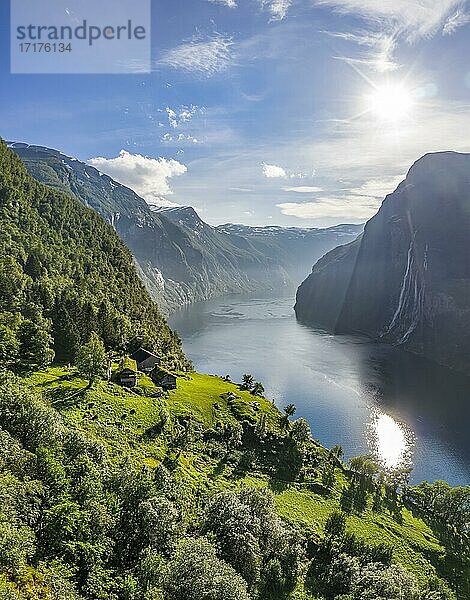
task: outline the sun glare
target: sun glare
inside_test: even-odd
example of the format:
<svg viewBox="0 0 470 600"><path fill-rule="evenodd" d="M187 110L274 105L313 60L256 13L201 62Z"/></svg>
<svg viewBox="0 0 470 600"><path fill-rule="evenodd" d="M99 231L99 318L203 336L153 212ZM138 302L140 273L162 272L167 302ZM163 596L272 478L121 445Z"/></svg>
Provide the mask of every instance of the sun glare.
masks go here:
<svg viewBox="0 0 470 600"><path fill-rule="evenodd" d="M393 469L410 465L413 444L412 435L403 424L399 423L389 415L377 411L369 427L369 440L372 447L379 460L386 469Z"/></svg>
<svg viewBox="0 0 470 600"><path fill-rule="evenodd" d="M414 101L412 93L401 84L385 84L374 89L372 93L367 96L367 101L368 111L375 115L378 120L391 122L395 123L404 119L409 115L413 107Z"/></svg>

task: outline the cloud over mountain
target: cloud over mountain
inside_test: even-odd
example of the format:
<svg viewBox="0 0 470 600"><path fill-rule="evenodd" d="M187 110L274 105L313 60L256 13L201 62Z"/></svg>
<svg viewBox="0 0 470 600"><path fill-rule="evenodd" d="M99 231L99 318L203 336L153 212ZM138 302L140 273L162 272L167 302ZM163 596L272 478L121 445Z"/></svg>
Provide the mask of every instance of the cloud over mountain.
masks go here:
<svg viewBox="0 0 470 600"><path fill-rule="evenodd" d="M89 160L87 163L113 178L120 183L132 189L150 204L161 206L176 206L164 197L173 194L169 184L169 179L187 173L187 166L173 159L160 158L156 159L137 154L132 154L122 149L116 158L95 157Z"/></svg>

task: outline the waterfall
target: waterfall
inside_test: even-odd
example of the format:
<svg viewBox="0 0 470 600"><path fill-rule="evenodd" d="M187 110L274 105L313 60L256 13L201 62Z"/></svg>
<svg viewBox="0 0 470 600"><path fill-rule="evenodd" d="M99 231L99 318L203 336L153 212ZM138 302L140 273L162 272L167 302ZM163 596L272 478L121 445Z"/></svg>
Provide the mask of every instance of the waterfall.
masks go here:
<svg viewBox="0 0 470 600"><path fill-rule="evenodd" d="M402 281L399 297L398 304L391 320L384 333L381 337L390 336L394 337L397 345L406 343L412 334L416 329L421 319L423 312L425 297L425 281L419 266L416 248L416 231L410 242L407 254L407 260ZM423 272L426 272L428 267L428 246L426 243L422 264Z"/></svg>

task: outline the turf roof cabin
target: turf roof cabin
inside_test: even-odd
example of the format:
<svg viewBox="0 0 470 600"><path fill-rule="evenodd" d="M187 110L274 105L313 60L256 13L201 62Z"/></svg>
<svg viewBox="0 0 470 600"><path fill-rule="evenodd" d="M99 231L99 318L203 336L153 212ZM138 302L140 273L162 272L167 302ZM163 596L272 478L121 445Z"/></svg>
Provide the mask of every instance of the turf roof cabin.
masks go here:
<svg viewBox="0 0 470 600"><path fill-rule="evenodd" d="M119 382L122 386L131 388L137 385L138 370L136 361L128 357L125 357L121 360L117 374Z"/></svg>
<svg viewBox="0 0 470 600"><path fill-rule="evenodd" d="M136 362L138 370L147 373L151 372L154 368L159 366L161 361L160 357L147 350L143 348L140 348L129 357Z"/></svg>
<svg viewBox="0 0 470 600"><path fill-rule="evenodd" d="M177 389L177 376L163 368L157 366L151 371L150 375L154 383L165 391Z"/></svg>

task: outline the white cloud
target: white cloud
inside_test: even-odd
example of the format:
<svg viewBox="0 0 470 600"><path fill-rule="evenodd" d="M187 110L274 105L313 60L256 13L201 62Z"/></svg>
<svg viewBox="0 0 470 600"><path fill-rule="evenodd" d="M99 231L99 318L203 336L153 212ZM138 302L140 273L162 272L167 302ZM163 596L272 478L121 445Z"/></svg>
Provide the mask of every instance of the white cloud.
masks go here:
<svg viewBox="0 0 470 600"><path fill-rule="evenodd" d="M271 15L271 20L274 21L282 20L285 18L292 3L292 0L260 0L263 9L268 11Z"/></svg>
<svg viewBox="0 0 470 600"><path fill-rule="evenodd" d="M237 7L237 3L236 0L208 0L209 2L218 4L222 4L230 8L235 8Z"/></svg>
<svg viewBox="0 0 470 600"><path fill-rule="evenodd" d="M379 20L406 34L409 40L415 39L434 34L442 28L451 14L463 6L462 0L314 0L315 4L333 7L339 11L361 16L375 23Z"/></svg>
<svg viewBox="0 0 470 600"><path fill-rule="evenodd" d="M463 7L455 12L452 16L450 16L444 26L443 31L443 35L450 35L454 33L458 28L464 26L470 22L470 14L466 12Z"/></svg>
<svg viewBox="0 0 470 600"><path fill-rule="evenodd" d="M287 15L289 9L292 4L293 0L257 0L261 5L262 9L268 11L271 15L271 20L274 21L283 20ZM212 3L225 5L229 8L237 8L238 5L237 0L207 0Z"/></svg>
<svg viewBox="0 0 470 600"><path fill-rule="evenodd" d="M381 200L385 198L386 195L394 191L403 179L403 176L390 176L388 177L383 177L371 179L366 181L362 184L345 190L352 197L356 197L360 198L363 197L368 199L373 198L377 200Z"/></svg>
<svg viewBox="0 0 470 600"><path fill-rule="evenodd" d="M172 68L190 73L209 77L226 70L233 60L233 43L232 38L217 34L206 40L198 38L193 39L165 52L157 64L163 66Z"/></svg>
<svg viewBox="0 0 470 600"><path fill-rule="evenodd" d="M204 112L202 108L194 105L186 106L184 105L176 109L170 107L166 107L165 111L167 115L170 126L175 129L179 127L181 124L189 122L196 114L201 114Z"/></svg>
<svg viewBox="0 0 470 600"><path fill-rule="evenodd" d="M299 179L303 179L316 176L314 171L310 175L305 173L299 172L291 172L287 170L282 167L272 164L262 163L262 171L263 175L267 178L282 178Z"/></svg>
<svg viewBox="0 0 470 600"><path fill-rule="evenodd" d="M271 164L263 163L263 175L267 178L287 178L287 174L284 168Z"/></svg>
<svg viewBox="0 0 470 600"><path fill-rule="evenodd" d="M343 198L333 198L326 197L319 198L317 202L295 203L282 203L275 205L280 209L282 214L308 220L334 218L340 220L364 220L369 218L376 212L377 206L366 206L355 204L351 199Z"/></svg>
<svg viewBox="0 0 470 600"><path fill-rule="evenodd" d="M198 144L203 143L199 139L191 135L181 133L177 135L172 135L169 133L165 133L161 139L162 142L167 144L175 142L179 144L187 143L192 144Z"/></svg>
<svg viewBox="0 0 470 600"><path fill-rule="evenodd" d="M430 37L440 31L444 34L451 34L457 29L470 21L470 17L463 8L467 0L312 0L314 4L331 7L337 11L361 17L367 21L371 31L360 31L356 33L329 33L329 35L347 40L367 48L357 56L335 56L336 59L342 60L353 66L362 65L382 73L395 70L400 66L393 57L399 40L405 39L410 44L422 38Z"/></svg>
<svg viewBox="0 0 470 600"><path fill-rule="evenodd" d="M307 175L309 174L298 172L300 173L291 173L289 174L289 178L294 179L304 179L310 177L314 177L315 173L310 174L312 175Z"/></svg>
<svg viewBox="0 0 470 600"><path fill-rule="evenodd" d="M323 188L317 187L301 186L297 186L299 187L287 187L283 188L283 191L287 192L304 193L319 193L324 191Z"/></svg>
<svg viewBox="0 0 470 600"><path fill-rule="evenodd" d="M329 218L341 220L350 220L355 221L368 219L374 215L381 204L375 197L360 197L352 195L350 196L328 197L330 196L320 197L315 201L300 203L281 203L276 205L284 215L296 217L300 219L325 219Z"/></svg>
<svg viewBox="0 0 470 600"><path fill-rule="evenodd" d="M389 33L369 31L364 30L353 33L349 32L324 32L329 35L336 38L351 42L368 49L357 57L341 56L335 56L336 59L345 61L352 65L356 64L360 64L368 66L374 70L382 73L398 69L400 65L395 60L393 56L397 44L395 35Z"/></svg>
<svg viewBox="0 0 470 600"><path fill-rule="evenodd" d="M171 128L172 127L176 129L178 125L177 116L176 112L168 107L167 106L166 111Z"/></svg>
<svg viewBox="0 0 470 600"><path fill-rule="evenodd" d="M173 194L168 181L174 177L179 176L187 172L187 166L173 159L160 158L156 159L137 154L132 154L122 149L117 157L108 159L103 157L92 158L86 162L111 177L121 184L129 187L142 197L150 204L162 206L176 206L163 197Z"/></svg>
<svg viewBox="0 0 470 600"><path fill-rule="evenodd" d="M404 177L387 177L368 180L361 184L347 189L339 190L337 195L330 194L326 196L318 198L314 201L299 203L285 203L277 204L283 215L292 216L302 219L314 219L367 220L375 214L386 195L394 191L403 178Z"/></svg>

